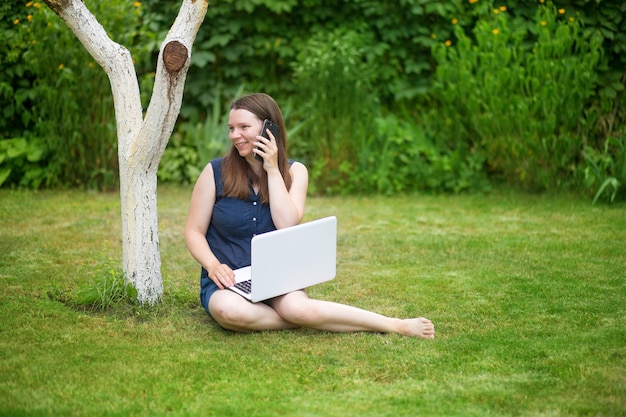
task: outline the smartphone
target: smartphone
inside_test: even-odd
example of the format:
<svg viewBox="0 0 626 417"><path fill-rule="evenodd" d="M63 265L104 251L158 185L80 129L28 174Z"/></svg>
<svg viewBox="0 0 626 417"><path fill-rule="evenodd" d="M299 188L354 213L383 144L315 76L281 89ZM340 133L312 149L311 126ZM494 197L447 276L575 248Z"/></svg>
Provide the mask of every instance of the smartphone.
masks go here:
<svg viewBox="0 0 626 417"><path fill-rule="evenodd" d="M263 124L261 129L260 136L264 136L262 137L269 139L268 132L267 134L267 129L269 129L276 139L277 140L278 140L279 130L279 126L271 121L267 119L263 120ZM263 159L261 155L255 153L254 157L259 161L263 161Z"/></svg>

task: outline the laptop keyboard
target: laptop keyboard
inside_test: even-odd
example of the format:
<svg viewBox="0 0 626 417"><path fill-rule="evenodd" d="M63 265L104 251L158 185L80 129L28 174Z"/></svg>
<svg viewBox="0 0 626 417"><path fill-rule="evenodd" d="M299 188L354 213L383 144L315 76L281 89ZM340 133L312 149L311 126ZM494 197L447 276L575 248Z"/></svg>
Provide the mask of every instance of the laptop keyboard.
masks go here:
<svg viewBox="0 0 626 417"><path fill-rule="evenodd" d="M251 292L251 280L247 280L235 284L234 287L238 288L241 291L247 294L250 294Z"/></svg>

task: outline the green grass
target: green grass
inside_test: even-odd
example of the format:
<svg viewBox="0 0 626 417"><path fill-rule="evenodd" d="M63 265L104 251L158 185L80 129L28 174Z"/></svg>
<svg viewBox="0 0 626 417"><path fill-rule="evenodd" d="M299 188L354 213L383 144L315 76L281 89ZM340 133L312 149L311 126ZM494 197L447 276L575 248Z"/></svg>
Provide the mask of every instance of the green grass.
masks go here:
<svg viewBox="0 0 626 417"><path fill-rule="evenodd" d="M425 316L436 322L437 338L429 341L379 334L336 334L306 330L236 334L222 330L200 308L198 298L199 268L185 249L183 233L190 188L161 188L159 206L165 301L155 308L116 308L104 313L71 308L62 297L86 286L103 266L103 256L121 262L119 195L72 191L56 192L0 191L0 415L24 416L446 416L626 416L626 207L596 206L572 196L532 196L501 191L487 196L436 196L309 198L306 220L332 215L338 216L338 276L334 281L310 289L311 296L352 304L393 316Z"/></svg>

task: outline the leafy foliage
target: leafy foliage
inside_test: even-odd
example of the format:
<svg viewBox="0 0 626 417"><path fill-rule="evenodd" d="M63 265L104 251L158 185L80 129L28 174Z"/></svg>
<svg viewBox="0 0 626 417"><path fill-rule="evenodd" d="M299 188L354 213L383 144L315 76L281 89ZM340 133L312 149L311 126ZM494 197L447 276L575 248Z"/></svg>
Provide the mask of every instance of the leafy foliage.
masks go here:
<svg viewBox="0 0 626 417"><path fill-rule="evenodd" d="M224 144L218 112L245 85L247 91L263 91L275 96L282 106L292 106L288 120L292 141L292 156L309 163L317 192L354 192L424 188L442 191L484 189L479 178L498 179L531 189L550 189L563 186L598 187L585 179L583 148L602 154L609 139L623 135L626 117L622 104L626 74L626 24L624 4L605 0L555 0L550 9L557 12L553 24L540 25L536 12L547 3L512 0L503 5L483 0L404 0L392 3L369 0L245 0L226 0L211 4L194 46L180 119L159 173L161 180L191 182L209 156L217 155ZM38 2L5 1L1 6L0 30L7 46L0 58L0 140L19 138L42 142L47 150L41 161L14 167L2 186L73 186L107 188L117 184L115 125L108 80L61 21ZM144 106L150 98L159 43L172 24L180 6L180 0L111 1L106 3L87 0L87 4L115 40L129 48L134 55ZM320 82L319 89L333 90L333 75L323 82L314 65L329 65L334 52L334 65L353 59L340 79L344 94L349 82L364 86L357 101L345 97L339 114L351 120L311 121L333 113L321 107L324 97L311 95L312 83ZM465 44L484 48L458 57L459 65L484 73L485 95L475 89L468 74L460 75L441 89L441 54L456 51ZM410 151L423 154L422 175L409 174L416 167L388 170L399 160L388 151L401 143ZM466 110L446 99L447 88L465 92L463 99L478 108L499 107L497 112L481 112L471 121ZM386 145L386 127L389 114L397 118L404 140ZM342 125L355 128L324 137L320 129ZM522 100L522 93L505 100L518 87L539 98L534 102ZM540 77L553 63L558 70L551 84ZM32 179L43 169L44 180L22 180L21 173L33 169ZM611 159L619 162L618 146L607 147ZM331 42L345 38L346 45L340 53ZM385 172L390 176L408 173L402 178L375 178ZM502 24L497 37L490 33L493 24ZM362 117L361 103L370 108L368 117ZM572 70L581 63L586 71ZM0 168L7 173L7 158ZM576 53L564 54L570 46Z"/></svg>
<svg viewBox="0 0 626 417"><path fill-rule="evenodd" d="M548 189L568 180L581 158L582 139L577 130L586 102L593 94L597 80L596 69L602 52L599 38L581 29L580 22L575 19L566 20L553 6L539 7L534 20L536 25L531 34L526 26L517 27L504 10L496 9L479 19L473 31L474 41L459 29L455 30L459 44L452 46L437 45L433 52L438 62L433 94L439 101L444 114L456 114L457 123L449 127L457 130L455 143L467 149L480 149L485 155L488 170L505 178L508 182L532 189Z"/></svg>
<svg viewBox="0 0 626 417"><path fill-rule="evenodd" d="M3 126L2 137L13 138L21 131L23 137L40 140L48 151L45 162L46 179L45 185L56 186L63 185L102 188L114 186L117 181L117 162L115 122L111 92L106 74L84 49L66 25L40 1L30 1L16 9L9 44L12 49L6 59L10 65L2 76L13 81L2 84L3 110L8 122ZM88 2L88 6L108 30L114 34L118 41L131 49L141 76L141 67L150 56L150 48L154 47L151 33L141 30L142 6L119 0L111 2ZM16 181L9 182L38 187L42 182ZM29 176L37 176L37 172L32 172ZM42 168L36 165L34 171Z"/></svg>
<svg viewBox="0 0 626 417"><path fill-rule="evenodd" d="M390 114L376 118L373 141L359 151L360 164L356 178L359 192L370 191L390 195L402 192L424 191L457 193L464 191L481 192L490 189L488 181L482 170L485 157L480 153L465 154L459 151L443 147L430 139L430 133L416 123L411 123L393 115Z"/></svg>
<svg viewBox="0 0 626 417"><path fill-rule="evenodd" d="M47 146L40 140L27 140L24 138L13 138L0 141L0 187L5 182L11 184L15 183L21 186L37 188L45 181L46 171L42 168L40 163L44 160L47 152Z"/></svg>
<svg viewBox="0 0 626 417"><path fill-rule="evenodd" d="M296 105L305 125L298 139L305 160L310 162L314 187L326 192L346 192L346 182L357 163L358 151L367 145L373 132L373 116L378 112L378 104L372 91L373 80L372 59L368 54L374 46L370 37L356 29L338 29L328 33L321 33L313 37L302 49L295 64L296 79L300 89L296 97Z"/></svg>

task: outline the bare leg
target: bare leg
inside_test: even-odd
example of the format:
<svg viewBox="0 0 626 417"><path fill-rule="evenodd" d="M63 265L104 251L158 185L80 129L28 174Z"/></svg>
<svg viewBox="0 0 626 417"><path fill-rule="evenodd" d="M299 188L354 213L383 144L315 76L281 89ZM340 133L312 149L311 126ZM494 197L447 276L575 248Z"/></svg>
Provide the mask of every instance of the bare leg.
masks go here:
<svg viewBox="0 0 626 417"><path fill-rule="evenodd" d="M211 297L209 303L209 310L212 316L223 328L235 331L270 330L276 330L294 328L298 326L283 319L274 309L267 305L262 303L251 303L235 293L228 290L218 290Z"/></svg>
<svg viewBox="0 0 626 417"><path fill-rule="evenodd" d="M434 338L434 325L430 320L423 318L403 319L391 318L369 311L346 305L325 301L310 299L304 291L298 291L273 299L271 304L281 317L291 323L295 323L301 326L322 330L341 332L348 332L367 331L387 333L393 333L424 338Z"/></svg>

